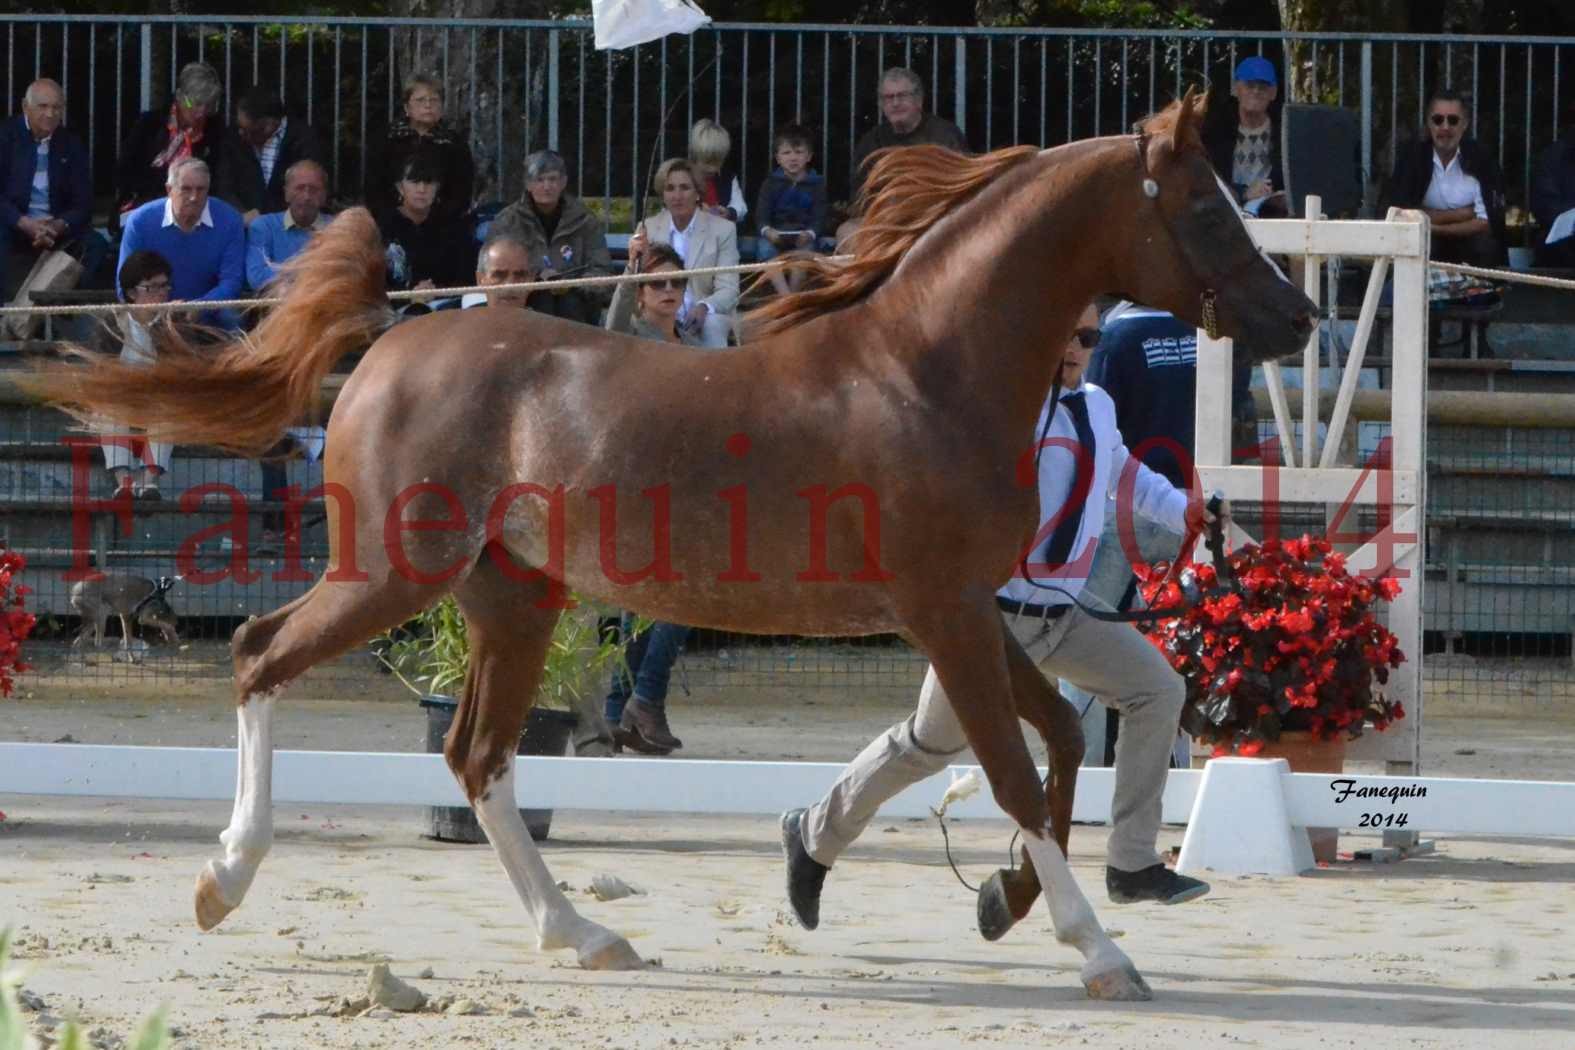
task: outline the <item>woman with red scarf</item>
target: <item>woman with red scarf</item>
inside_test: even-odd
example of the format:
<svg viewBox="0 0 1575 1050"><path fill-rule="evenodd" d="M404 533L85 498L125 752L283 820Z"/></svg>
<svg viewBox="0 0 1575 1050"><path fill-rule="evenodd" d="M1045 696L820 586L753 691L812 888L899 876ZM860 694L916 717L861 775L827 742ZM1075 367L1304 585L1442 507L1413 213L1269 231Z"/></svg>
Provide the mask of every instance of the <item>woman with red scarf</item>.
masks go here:
<svg viewBox="0 0 1575 1050"><path fill-rule="evenodd" d="M191 62L180 70L174 97L168 107L144 112L132 127L120 151L116 179L117 211L123 214L143 203L166 196L166 175L172 162L189 157L205 160L215 179L224 129L220 102L222 95L221 81L213 67L203 62Z"/></svg>

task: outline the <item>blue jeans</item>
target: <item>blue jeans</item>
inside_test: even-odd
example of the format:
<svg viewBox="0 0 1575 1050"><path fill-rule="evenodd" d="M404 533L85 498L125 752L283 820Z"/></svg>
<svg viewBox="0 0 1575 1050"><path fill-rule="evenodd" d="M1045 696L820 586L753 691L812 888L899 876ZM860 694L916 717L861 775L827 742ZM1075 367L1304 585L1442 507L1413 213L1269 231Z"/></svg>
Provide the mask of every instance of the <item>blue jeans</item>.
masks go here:
<svg viewBox="0 0 1575 1050"><path fill-rule="evenodd" d="M620 630L624 638L629 640L625 653L627 672L621 667L615 668L604 707L604 714L609 724L616 726L622 718L623 710L632 694L657 710L664 710L672 668L691 629L689 626L658 621L638 635L633 633L634 619L632 614L625 612L620 620Z"/></svg>

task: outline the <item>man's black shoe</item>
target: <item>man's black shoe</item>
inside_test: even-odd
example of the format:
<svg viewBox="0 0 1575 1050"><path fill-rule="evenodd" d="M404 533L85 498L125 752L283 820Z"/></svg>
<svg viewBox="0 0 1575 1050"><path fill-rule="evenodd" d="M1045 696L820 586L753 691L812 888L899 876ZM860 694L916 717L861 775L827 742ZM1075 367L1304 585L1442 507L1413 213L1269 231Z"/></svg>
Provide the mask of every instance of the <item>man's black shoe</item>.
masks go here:
<svg viewBox="0 0 1575 1050"><path fill-rule="evenodd" d="M1120 904L1155 901L1168 905L1183 903L1207 894L1210 889L1208 884L1199 880L1178 874L1160 862L1138 871L1128 872L1106 866L1106 885L1110 901Z"/></svg>
<svg viewBox="0 0 1575 1050"><path fill-rule="evenodd" d="M829 868L821 864L808 854L803 842L800 825L806 809L799 808L785 812L781 819L782 842L786 865L786 884L788 900L796 918L805 929L814 930L818 926L820 897L824 881Z"/></svg>

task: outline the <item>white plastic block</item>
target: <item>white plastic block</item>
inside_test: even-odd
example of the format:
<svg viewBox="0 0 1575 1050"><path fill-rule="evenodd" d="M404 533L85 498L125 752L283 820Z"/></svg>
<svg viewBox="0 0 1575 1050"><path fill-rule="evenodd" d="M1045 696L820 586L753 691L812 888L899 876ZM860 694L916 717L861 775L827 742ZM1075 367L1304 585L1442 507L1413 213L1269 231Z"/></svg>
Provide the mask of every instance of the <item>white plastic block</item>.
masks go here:
<svg viewBox="0 0 1575 1050"><path fill-rule="evenodd" d="M1176 868L1183 874L1200 875L1207 871L1228 874L1296 875L1316 867L1305 827L1292 827L1283 781L1290 771L1285 759L1221 758L1207 762Z"/></svg>

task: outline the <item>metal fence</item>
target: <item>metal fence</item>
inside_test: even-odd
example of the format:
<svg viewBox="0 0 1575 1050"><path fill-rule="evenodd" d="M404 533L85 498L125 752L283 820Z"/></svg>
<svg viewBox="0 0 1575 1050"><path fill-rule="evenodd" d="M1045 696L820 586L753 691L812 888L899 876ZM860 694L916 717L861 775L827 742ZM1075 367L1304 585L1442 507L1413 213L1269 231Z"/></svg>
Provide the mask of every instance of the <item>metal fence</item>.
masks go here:
<svg viewBox="0 0 1575 1050"><path fill-rule="evenodd" d="M37 75L54 76L67 88L68 122L90 142L96 186L108 192L117 145L137 112L167 103L179 66L198 58L215 64L231 99L255 82L284 85L287 99L330 142L338 192L344 198L359 197L369 176L370 151L398 111L401 79L413 71L435 71L447 86L448 112L468 127L483 199L510 199L521 193L522 160L533 149L554 146L567 156L583 197L625 198L641 194L652 156L683 152L687 129L698 116L715 116L731 131L745 189L752 190L770 170L772 129L794 119L815 128L819 167L842 197L856 139L878 120L877 82L886 67L908 65L927 80L930 108L962 125L976 149L1026 142L1046 145L1121 131L1192 84L1226 85L1240 56L1263 53L1284 70L1291 63L1302 98L1354 108L1361 116L1363 171L1381 181L1397 143L1419 134L1426 90L1440 84L1470 91L1476 134L1497 152L1513 203L1526 202L1536 155L1558 134L1567 40L1558 38L1253 33L1153 30L958 29L911 27L728 24L620 52L597 52L587 22L376 20L301 17L288 22L254 17L0 15L4 35L6 104L14 112L26 84Z"/></svg>

